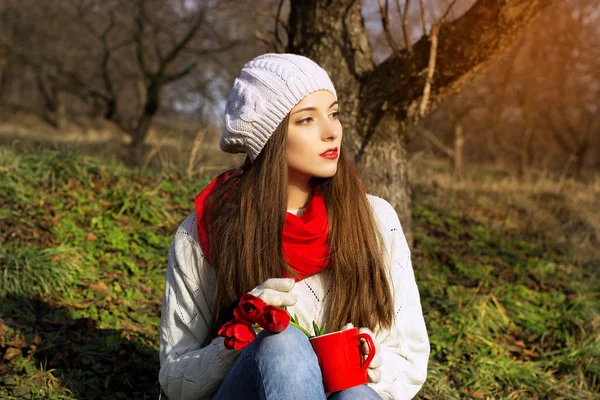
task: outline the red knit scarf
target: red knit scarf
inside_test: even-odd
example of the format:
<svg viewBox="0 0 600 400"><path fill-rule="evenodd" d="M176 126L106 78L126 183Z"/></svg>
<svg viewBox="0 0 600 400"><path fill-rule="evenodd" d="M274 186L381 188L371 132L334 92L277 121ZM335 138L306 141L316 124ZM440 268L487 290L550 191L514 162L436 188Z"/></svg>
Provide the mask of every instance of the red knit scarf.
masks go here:
<svg viewBox="0 0 600 400"><path fill-rule="evenodd" d="M329 229L327 212L324 200L321 194L316 189L303 214L298 216L288 212L285 220L283 234L283 256L289 267L299 275L295 281L299 281L311 275L318 273L329 266L328 258L329 250L327 243ZM224 172L218 176L204 189L195 197L195 206L197 215L199 240L205 256L209 262L213 262L210 254L207 231L207 224L204 212L205 200L213 189L228 179L235 170L233 169ZM282 277L289 276L282 270Z"/></svg>

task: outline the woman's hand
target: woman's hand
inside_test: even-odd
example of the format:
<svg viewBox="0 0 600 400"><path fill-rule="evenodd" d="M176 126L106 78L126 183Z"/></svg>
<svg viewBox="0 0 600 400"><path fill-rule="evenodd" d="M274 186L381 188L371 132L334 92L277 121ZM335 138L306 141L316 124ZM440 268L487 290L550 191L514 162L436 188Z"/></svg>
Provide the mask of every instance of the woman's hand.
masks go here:
<svg viewBox="0 0 600 400"><path fill-rule="evenodd" d="M381 382L381 374L380 367L382 363L382 359L380 355L380 351L381 347L380 343L375 339L375 335L367 328L359 328L359 333L366 333L370 335L375 345L375 349L376 353L368 367L368 372L369 382L376 383ZM359 339L361 344L362 356L363 363L367 358L370 352L368 344L365 339ZM354 328L353 323L349 323L343 326L341 330L345 330Z"/></svg>
<svg viewBox="0 0 600 400"><path fill-rule="evenodd" d="M288 306L293 306L297 301L297 296L291 292L295 284L295 280L292 278L272 278L267 280L260 285L256 287L248 293L260 298L268 304L279 307Z"/></svg>

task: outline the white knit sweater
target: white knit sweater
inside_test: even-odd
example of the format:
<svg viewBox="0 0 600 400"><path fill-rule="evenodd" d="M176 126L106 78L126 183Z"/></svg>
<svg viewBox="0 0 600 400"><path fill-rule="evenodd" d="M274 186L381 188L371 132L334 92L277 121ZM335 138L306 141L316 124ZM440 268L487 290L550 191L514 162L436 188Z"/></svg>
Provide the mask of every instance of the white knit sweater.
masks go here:
<svg viewBox="0 0 600 400"><path fill-rule="evenodd" d="M212 319L211 303L215 293L215 274L213 268L204 257L197 235L197 219L195 212L185 219L175 234L169 252L160 328L160 365L159 382L170 400L187 399L208 399L219 387L228 370L242 350L226 350L223 345L223 338L217 337L207 347L201 347ZM384 399L412 399L421 388L426 378L430 345L422 312L419 294L411 262L411 254L395 210L386 200L369 194L368 198L373 210L389 251L387 261L392 268L392 285L395 315L392 330L375 332L375 339L381 343L381 382L368 384ZM292 315L296 314L302 326L311 332L313 319L320 327L328 316L330 283L330 273L326 270L296 283L292 291L297 297L297 303L288 309Z"/></svg>

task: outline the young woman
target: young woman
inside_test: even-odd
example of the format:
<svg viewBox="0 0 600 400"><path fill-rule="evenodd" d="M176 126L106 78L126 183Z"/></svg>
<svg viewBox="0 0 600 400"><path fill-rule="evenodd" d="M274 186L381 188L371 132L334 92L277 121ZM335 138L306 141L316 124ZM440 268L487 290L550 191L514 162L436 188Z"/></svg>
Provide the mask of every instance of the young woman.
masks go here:
<svg viewBox="0 0 600 400"><path fill-rule="evenodd" d="M247 63L234 83L225 110L225 128L220 141L220 148L227 153L247 153L245 164L218 175L195 199L195 211L184 220L175 235L170 248L160 331L160 385L170 399L348 399L410 399L420 390L426 378L429 352L429 342L411 262L411 255L396 212L386 200L366 193L343 144L336 91L327 73L310 59L295 54L263 54ZM306 335L292 325L279 334L264 330L245 348L238 350L225 349L223 337L217 335L219 328L232 318L232 311L244 293L252 293L271 305L286 306L291 315L297 314L301 326L311 332L313 320L321 327L326 321L329 333L355 326L371 335L376 345L376 355L368 368L369 384L325 394L317 359Z"/></svg>

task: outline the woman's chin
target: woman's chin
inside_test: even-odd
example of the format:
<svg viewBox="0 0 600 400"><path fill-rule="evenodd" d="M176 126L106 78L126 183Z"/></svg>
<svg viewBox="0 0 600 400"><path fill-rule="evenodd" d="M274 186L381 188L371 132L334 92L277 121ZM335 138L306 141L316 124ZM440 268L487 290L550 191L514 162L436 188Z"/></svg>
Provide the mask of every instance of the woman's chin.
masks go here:
<svg viewBox="0 0 600 400"><path fill-rule="evenodd" d="M327 169L324 169L319 171L315 171L313 174L314 177L323 178L328 178L332 177L336 174L337 170L337 167L333 168Z"/></svg>

